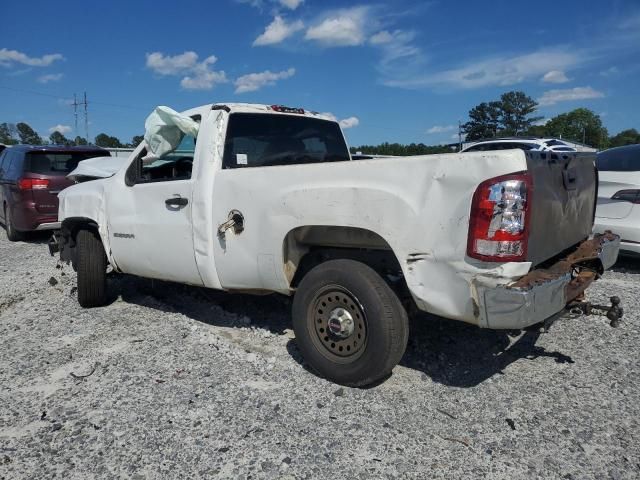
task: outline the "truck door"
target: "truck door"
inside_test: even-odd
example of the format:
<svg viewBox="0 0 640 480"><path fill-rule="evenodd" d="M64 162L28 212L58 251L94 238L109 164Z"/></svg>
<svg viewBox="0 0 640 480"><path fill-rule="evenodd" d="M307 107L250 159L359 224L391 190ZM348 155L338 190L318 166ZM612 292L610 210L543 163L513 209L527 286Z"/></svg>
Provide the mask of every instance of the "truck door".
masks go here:
<svg viewBox="0 0 640 480"><path fill-rule="evenodd" d="M140 153L128 168L125 180L118 179L122 184L115 185L107 193L108 211L108 223L111 251L118 268L124 272L146 277L196 285L203 284L196 264L193 240L192 217L192 202L194 179L192 175L196 152L196 140L190 136L185 136L177 149L161 159L145 164Z"/></svg>

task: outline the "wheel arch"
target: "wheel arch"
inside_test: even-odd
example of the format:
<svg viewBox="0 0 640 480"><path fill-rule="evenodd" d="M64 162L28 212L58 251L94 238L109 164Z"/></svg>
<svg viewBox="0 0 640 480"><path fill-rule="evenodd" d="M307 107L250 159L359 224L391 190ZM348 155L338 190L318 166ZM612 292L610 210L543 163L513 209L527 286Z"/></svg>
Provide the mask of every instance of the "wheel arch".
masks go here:
<svg viewBox="0 0 640 480"><path fill-rule="evenodd" d="M61 261L71 262L75 267L76 257L76 236L80 230L90 230L102 241L99 230L99 225L95 220L87 217L70 217L65 219L61 223L61 227L59 241L60 255Z"/></svg>
<svg viewBox="0 0 640 480"><path fill-rule="evenodd" d="M296 227L288 232L283 241L283 268L285 276L291 288L296 288L299 283L306 273L319 264L329 260L340 259L350 259L359 261L368 265L380 273L402 273L402 268L390 244L379 234L371 230L359 227L330 225L307 225Z"/></svg>

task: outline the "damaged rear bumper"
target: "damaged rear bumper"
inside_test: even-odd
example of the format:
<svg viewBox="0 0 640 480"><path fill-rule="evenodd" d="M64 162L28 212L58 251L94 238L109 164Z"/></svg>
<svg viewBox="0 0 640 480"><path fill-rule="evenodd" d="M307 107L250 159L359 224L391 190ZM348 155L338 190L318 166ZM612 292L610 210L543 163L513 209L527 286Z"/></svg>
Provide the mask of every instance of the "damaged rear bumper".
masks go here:
<svg viewBox="0 0 640 480"><path fill-rule="evenodd" d="M478 287L478 305L479 325L486 328L499 329L521 329L544 321L562 311L569 302L580 296L589 285L616 262L620 246L620 237L607 231L581 243L576 250L561 260L548 267L534 270L517 281L509 285L494 287Z"/></svg>

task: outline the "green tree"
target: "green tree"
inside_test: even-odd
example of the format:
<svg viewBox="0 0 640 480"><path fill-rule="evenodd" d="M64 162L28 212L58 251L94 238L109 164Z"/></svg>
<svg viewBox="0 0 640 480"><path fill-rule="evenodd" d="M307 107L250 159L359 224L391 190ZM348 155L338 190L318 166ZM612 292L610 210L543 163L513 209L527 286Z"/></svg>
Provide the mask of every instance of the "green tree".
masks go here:
<svg viewBox="0 0 640 480"><path fill-rule="evenodd" d="M16 136L17 134L17 129L15 124L5 123L0 124L0 143L7 145L17 144Z"/></svg>
<svg viewBox="0 0 640 480"><path fill-rule="evenodd" d="M583 108L579 108L554 117L548 121L545 127L547 135L585 143L594 147L601 148L606 148L608 141L608 133L599 116L589 109Z"/></svg>
<svg viewBox="0 0 640 480"><path fill-rule="evenodd" d="M534 123L543 117L530 117L536 110L538 105L536 101L521 91L511 91L501 95L500 101L501 123L504 135L512 136L521 135L527 131Z"/></svg>
<svg viewBox="0 0 640 480"><path fill-rule="evenodd" d="M609 142L609 147L615 147L640 143L640 133L635 129L633 128L622 131L614 136L610 137Z"/></svg>
<svg viewBox="0 0 640 480"><path fill-rule="evenodd" d="M95 137L95 145L102 147L111 148L122 148L123 146L117 137L109 136L105 133L101 133Z"/></svg>
<svg viewBox="0 0 640 480"><path fill-rule="evenodd" d="M73 142L64 136L64 135L57 130L50 134L49 139L52 144L59 145L63 145L68 146L73 145Z"/></svg>
<svg viewBox="0 0 640 480"><path fill-rule="evenodd" d="M484 102L472 108L469 112L469 121L462 125L462 130L466 135L466 140L478 140L484 138L489 138L496 137L501 130L500 120L502 113L500 102L493 101L491 102Z"/></svg>
<svg viewBox="0 0 640 480"><path fill-rule="evenodd" d="M521 91L512 91L502 94L499 101L484 102L472 108L469 112L469 121L462 126L462 130L466 135L466 140L476 140L497 137L499 134L505 136L521 135L527 132L540 117L531 116L536 110L538 105L536 101Z"/></svg>
<svg viewBox="0 0 640 480"><path fill-rule="evenodd" d="M88 143L86 139L82 137L78 136L76 136L74 142L74 143L76 146L87 145Z"/></svg>
<svg viewBox="0 0 640 480"><path fill-rule="evenodd" d="M133 136L132 139L130 146L132 147L136 147L141 143L144 141L144 136L140 135L135 135L137 136Z"/></svg>
<svg viewBox="0 0 640 480"><path fill-rule="evenodd" d="M27 123L21 122L16 125L21 144L40 145L43 143L42 139Z"/></svg>

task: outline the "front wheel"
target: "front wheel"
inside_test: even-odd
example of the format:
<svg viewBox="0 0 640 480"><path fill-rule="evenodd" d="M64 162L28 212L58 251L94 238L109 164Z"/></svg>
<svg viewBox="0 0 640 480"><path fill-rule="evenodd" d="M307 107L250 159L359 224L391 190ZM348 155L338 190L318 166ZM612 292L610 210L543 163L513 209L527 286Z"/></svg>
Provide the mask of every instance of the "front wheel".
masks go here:
<svg viewBox="0 0 640 480"><path fill-rule="evenodd" d="M396 294L375 271L363 263L351 260L331 260L316 266L303 278L295 295L293 305L293 326L299 347L309 365L324 377L339 384L355 387L366 386L387 376L401 359L406 348L409 328L407 314Z"/></svg>
<svg viewBox="0 0 640 480"><path fill-rule="evenodd" d="M76 237L77 261L77 284L78 302L82 307L87 308L102 306L106 303L106 273L107 261L105 252L101 241L96 233L88 230L80 230Z"/></svg>

